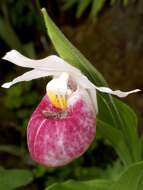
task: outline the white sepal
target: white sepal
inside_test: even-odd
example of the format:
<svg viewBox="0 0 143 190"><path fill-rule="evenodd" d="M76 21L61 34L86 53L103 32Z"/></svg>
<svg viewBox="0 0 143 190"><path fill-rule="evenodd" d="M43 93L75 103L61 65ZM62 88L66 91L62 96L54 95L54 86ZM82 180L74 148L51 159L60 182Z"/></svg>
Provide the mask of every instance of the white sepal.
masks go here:
<svg viewBox="0 0 143 190"><path fill-rule="evenodd" d="M8 52L7 52L5 56L2 59L9 61L16 65L23 67L37 69L41 70L48 71L68 72L80 73L80 70L72 66L65 61L59 57L55 55L52 55L42 59L36 60L28 58L24 56L17 51L16 50L12 50Z"/></svg>

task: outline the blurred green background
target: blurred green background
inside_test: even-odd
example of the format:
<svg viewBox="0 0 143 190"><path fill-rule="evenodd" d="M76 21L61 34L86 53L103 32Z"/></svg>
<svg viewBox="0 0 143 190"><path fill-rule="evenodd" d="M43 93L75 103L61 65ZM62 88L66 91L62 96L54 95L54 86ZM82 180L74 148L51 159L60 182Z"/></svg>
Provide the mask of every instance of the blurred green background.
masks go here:
<svg viewBox="0 0 143 190"><path fill-rule="evenodd" d="M0 0L0 57L2 57L5 53L11 49L16 49L28 57L37 59L56 53L46 35L44 23L40 11L40 7L45 7L51 17L71 41L96 67L103 75L111 87L115 89L129 90L136 88L143 88L143 4L143 0L83 0L30 0ZM44 78L39 80L18 84L8 90L0 88L0 103L1 107L0 112L0 172L4 170L9 172L9 169L23 169L32 172L32 176L29 180L29 184L18 189L33 190L37 190L44 189L44 187L57 181L63 181L69 179L91 179L101 177L117 177L113 174L122 169L119 162L118 164L116 154L112 148L100 136L96 138L89 150L81 157L67 166L56 169L45 168L34 163L30 158L27 150L26 139L26 129L28 120L31 114L45 93L45 86L48 79ZM24 69L16 67L10 63L0 60L0 84L10 80L24 72ZM124 101L130 104L136 111L139 117L139 132L142 133L143 117L143 101L142 92L128 97Z"/></svg>

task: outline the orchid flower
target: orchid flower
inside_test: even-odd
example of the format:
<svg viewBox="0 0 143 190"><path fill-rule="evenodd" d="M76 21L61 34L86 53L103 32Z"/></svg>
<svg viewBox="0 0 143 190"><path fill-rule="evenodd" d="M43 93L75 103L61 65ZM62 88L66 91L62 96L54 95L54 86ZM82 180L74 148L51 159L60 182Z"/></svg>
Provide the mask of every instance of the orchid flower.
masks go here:
<svg viewBox="0 0 143 190"><path fill-rule="evenodd" d="M71 65L61 58L55 55L52 55L40 60L33 60L26 57L21 54L14 49L6 54L3 58L4 59L11 62L16 65L22 67L31 68L32 70L27 72L11 81L2 85L3 88L8 88L17 83L24 81L29 81L43 77L53 76L53 79L47 84L46 89L46 94L32 115L30 119L28 124L27 135L27 139L29 151L33 159L39 163L48 166L55 167L64 165L70 162L84 153L87 149L93 140L95 135L96 127L95 128L96 120L96 115L98 111L98 108L96 96L96 90L100 92L111 94L120 97L125 97L128 95L139 91L139 89L134 90L127 92L125 92L118 90L113 91L113 90L107 87L99 87L94 84L77 68Z"/></svg>

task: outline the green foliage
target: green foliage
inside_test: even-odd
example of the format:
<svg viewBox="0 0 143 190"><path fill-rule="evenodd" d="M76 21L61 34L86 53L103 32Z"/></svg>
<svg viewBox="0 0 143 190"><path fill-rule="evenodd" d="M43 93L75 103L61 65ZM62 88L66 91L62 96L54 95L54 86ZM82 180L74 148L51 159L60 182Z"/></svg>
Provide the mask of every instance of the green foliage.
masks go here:
<svg viewBox="0 0 143 190"><path fill-rule="evenodd" d="M32 91L32 83L29 82L24 85L18 85L11 88L10 90L6 91L6 94L4 98L4 103L6 108L12 111L14 111L16 116L19 121L21 126L25 128L27 125L28 120L31 113L31 107L32 108L37 105L39 99L38 94L36 91ZM28 109L29 107L30 109Z"/></svg>
<svg viewBox="0 0 143 190"><path fill-rule="evenodd" d="M136 163L128 168L119 178L112 187L111 190L128 190L130 189L135 190L139 190L143 189L142 182L141 184L143 177L143 162L139 162L137 163Z"/></svg>
<svg viewBox="0 0 143 190"><path fill-rule="evenodd" d="M18 49L23 52L23 50L22 45L17 36L17 35L13 29L10 23L4 19L5 18L0 17L0 28L1 28L0 32L0 36L10 48L14 48L14 46L17 50Z"/></svg>
<svg viewBox="0 0 143 190"><path fill-rule="evenodd" d="M5 102L6 107L10 109L12 109L19 108L23 106L23 107L26 106L31 106L36 105L38 97L38 94L35 92L31 92L31 89L32 87L30 82L24 85L18 85L13 87L8 91L6 91Z"/></svg>
<svg viewBox="0 0 143 190"><path fill-rule="evenodd" d="M105 94L100 94L100 98L103 98L105 107L103 108L106 109L106 107L109 111L104 114L106 114L110 116L113 121L112 120L113 127L118 128L120 131L122 138L122 145L126 151L124 152L124 156L122 156L122 161L123 161L125 165L140 160L140 155L139 140L137 135L136 122L136 118L135 113L121 103L119 105L119 100L118 102L112 99L112 97L108 95L104 95ZM74 46L70 43L57 27L46 13L45 9L42 10L44 16L45 22L48 32L49 36L52 41L55 48L61 57L71 64L78 67L84 73L88 76L91 81L97 85L103 86L107 85L103 77L90 63ZM101 121L105 119L103 115L100 114L100 101L98 101L99 107L99 115L98 117ZM136 146L137 150L132 151L132 146ZM124 117L123 113L123 109L125 113L126 111L126 117ZM128 118L129 120L131 122L128 122ZM109 114L110 112L111 116ZM132 120L130 119L133 118Z"/></svg>
<svg viewBox="0 0 143 190"><path fill-rule="evenodd" d="M80 182L81 181L77 182L73 180L69 180L69 181L63 183L57 184L55 184L53 185L48 188L45 189L48 190L60 190L58 189L67 190L93 190L93 189L100 190L107 190L110 185L111 187L112 182L111 181L103 180L95 180Z"/></svg>
<svg viewBox="0 0 143 190"><path fill-rule="evenodd" d="M136 163L127 168L116 180L106 180L100 179L85 181L75 181L71 180L63 183L57 183L45 189L48 190L57 190L61 189L66 190L88 190L94 190L92 189L99 190L130 190L128 189L137 190L141 190L143 187L142 181L143 177L143 162L140 162Z"/></svg>
<svg viewBox="0 0 143 190"><path fill-rule="evenodd" d="M32 172L31 172L28 170L17 169L7 170L1 168L0 171L0 189L3 190L12 190L19 187L24 186L33 181L33 176Z"/></svg>
<svg viewBox="0 0 143 190"><path fill-rule="evenodd" d="M137 117L134 111L127 105L119 100L115 99L114 100L116 105L119 111L120 116L123 118L123 122L124 124L122 129L121 129L125 139L126 143L128 146L131 153L132 159L136 162L141 160L141 151L140 140L138 136L138 130L137 126L138 122L137 121Z"/></svg>
<svg viewBox="0 0 143 190"><path fill-rule="evenodd" d="M14 145L0 145L0 152L6 152L10 154L15 156L19 156L20 154L20 150L21 152L20 148Z"/></svg>
<svg viewBox="0 0 143 190"><path fill-rule="evenodd" d="M89 5L90 4L92 0L86 0L82 1L82 0L78 2L77 10L76 13L76 17L79 18L83 13Z"/></svg>
<svg viewBox="0 0 143 190"><path fill-rule="evenodd" d="M98 15L98 14L102 9L105 3L105 0L93 0L92 5L91 11L90 12L90 16L93 17Z"/></svg>
<svg viewBox="0 0 143 190"><path fill-rule="evenodd" d="M143 159L143 133L141 136L141 153Z"/></svg>
<svg viewBox="0 0 143 190"><path fill-rule="evenodd" d="M128 106L120 101L114 98L114 99L110 96L99 93L100 100L98 98L99 108L99 114L97 118L97 133L99 133L103 139L107 139L114 148L123 164L124 164L124 168L128 168L118 180L114 183L112 182L112 190L116 189L120 190L121 189L131 189L132 185L133 185L134 190L136 190L137 183L141 175L143 168L143 162L135 163L141 160L141 153L140 140L137 133L137 119L136 115L132 109ZM48 34L56 50L62 58L80 69L84 73L88 76L91 81L98 85L106 85L105 81L101 74L94 68L92 66L88 60L71 44L53 22L47 14L45 9L41 9L43 14ZM47 188L55 190L60 188L65 189L91 189L95 188L96 189L108 189L109 185L105 184L105 187L101 182L100 186L96 185L96 180L91 182L90 181L86 182L79 182L71 181L66 183L60 184L56 184ZM103 112L99 105L104 105L104 109L109 111L107 112ZM135 185L132 184L134 178ZM129 184L126 180L130 180ZM133 162L135 164L132 166ZM103 115L100 113L104 113ZM107 182L111 183L111 181Z"/></svg>
<svg viewBox="0 0 143 190"><path fill-rule="evenodd" d="M11 22L9 22L0 16L0 36L8 46L12 49L16 49L27 55L31 57L34 57L35 55L34 47L32 43L29 43L25 45L21 43L16 33L10 23Z"/></svg>
<svg viewBox="0 0 143 190"><path fill-rule="evenodd" d="M90 17L97 17L99 13L102 9L106 2L106 0L64 0L65 3L63 8L66 10L69 9L74 6L77 5L76 16L77 18L81 17L82 14L86 11L88 7L90 7L90 11L89 13ZM117 0L110 0L110 5L112 5L112 6L119 1ZM128 5L129 1L130 0L122 0L123 5L126 6Z"/></svg>
<svg viewBox="0 0 143 190"><path fill-rule="evenodd" d="M114 102L119 112L119 117L123 118L122 119L123 125L120 126L120 129L111 128L112 126L102 121L97 121L98 126L99 126L97 130L99 129L99 133L102 133L102 137L103 135L105 139L106 137L110 142L113 141L112 144L117 151L120 155L120 159L124 154L123 158L127 156L126 162L133 162L130 160L139 161L141 160L141 153L140 140L138 136L137 125L137 117L133 110L128 106L119 100L118 101L115 97L114 99ZM120 148L125 150L120 151L122 152L121 154L118 152L121 152L116 149ZM108 117L108 113L106 110L106 117ZM104 126L103 128L101 127ZM125 154L123 153L126 152ZM114 143L115 141L115 145ZM128 155L127 153L128 151Z"/></svg>
<svg viewBox="0 0 143 190"><path fill-rule="evenodd" d="M113 127L106 123L102 121L97 119L97 133L98 133L103 137L101 138L107 139L112 146L113 146L117 153L120 158L124 163L126 165L130 164L132 162L131 159L128 148L124 142L124 138L123 135L119 129Z"/></svg>
<svg viewBox="0 0 143 190"><path fill-rule="evenodd" d="M94 80L99 85L106 85L106 83L103 77L89 62L80 52L80 51L73 46L65 37L63 34L53 22L50 18L46 13L45 9L42 9L48 34L57 52L62 58L66 60L71 64L79 68L80 69Z"/></svg>
<svg viewBox="0 0 143 190"><path fill-rule="evenodd" d="M35 57L35 51L33 42L23 43L15 30L15 26L13 25L17 25L17 17L18 19L18 27L19 25L21 20L25 21L25 19L28 23L28 17L31 18L31 25L34 17L35 16L36 18L36 14L32 16L31 15L29 15L25 18L26 17L21 17L24 15L17 15L19 14L18 11L21 12L23 11L25 7L32 7L30 3L28 3L25 1L17 1L16 3L12 1L10 2L5 0L1 2L0 11L4 14L2 15L4 16L0 15L0 37L10 49L16 49L20 51L22 53L30 57ZM10 5L13 3L15 3L14 9L13 10L13 6ZM30 14L34 11L29 11ZM13 23L12 21L13 19Z"/></svg>

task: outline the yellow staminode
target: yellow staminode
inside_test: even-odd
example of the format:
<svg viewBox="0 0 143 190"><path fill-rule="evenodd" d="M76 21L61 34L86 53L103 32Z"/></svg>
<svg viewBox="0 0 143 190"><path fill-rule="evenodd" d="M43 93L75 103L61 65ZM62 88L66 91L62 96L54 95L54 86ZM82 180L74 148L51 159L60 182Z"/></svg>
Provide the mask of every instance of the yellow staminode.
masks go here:
<svg viewBox="0 0 143 190"><path fill-rule="evenodd" d="M46 87L47 94L49 99L53 106L57 107L55 108L66 109L68 105L67 100L68 84L68 82L69 74L65 72L64 72L57 78L52 79L50 82L49 81Z"/></svg>
<svg viewBox="0 0 143 190"><path fill-rule="evenodd" d="M56 107L56 108L65 109L67 108L67 102L66 97L62 95L58 95L53 92L49 90L48 89L47 94L48 95L50 102L51 100L52 105Z"/></svg>

